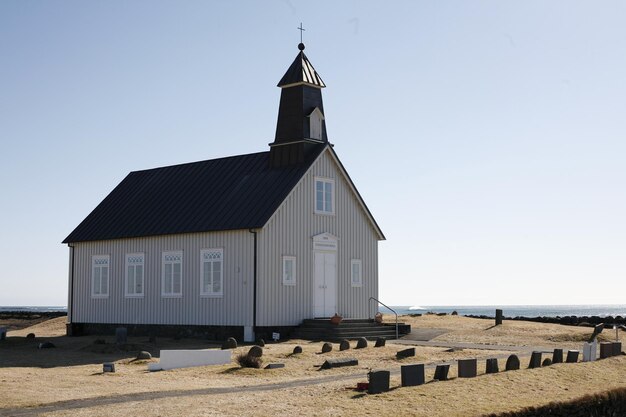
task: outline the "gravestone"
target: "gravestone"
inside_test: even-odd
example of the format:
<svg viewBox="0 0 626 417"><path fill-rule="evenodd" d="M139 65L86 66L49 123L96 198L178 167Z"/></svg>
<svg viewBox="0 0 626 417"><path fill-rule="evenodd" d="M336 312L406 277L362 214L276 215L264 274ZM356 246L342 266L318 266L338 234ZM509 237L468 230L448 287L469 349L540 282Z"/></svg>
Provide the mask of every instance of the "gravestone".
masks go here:
<svg viewBox="0 0 626 417"><path fill-rule="evenodd" d="M275 369L284 368L285 366L285 364L283 363L270 363L263 369Z"/></svg>
<svg viewBox="0 0 626 417"><path fill-rule="evenodd" d="M375 347L384 347L386 343L386 339L382 337L378 337L376 340L375 345Z"/></svg>
<svg viewBox="0 0 626 417"><path fill-rule="evenodd" d="M501 325L503 321L503 311L500 309L496 309L495 325Z"/></svg>
<svg viewBox="0 0 626 417"><path fill-rule="evenodd" d="M0 327L0 340L5 340L6 338L7 331L6 327Z"/></svg>
<svg viewBox="0 0 626 417"><path fill-rule="evenodd" d="M103 373L105 373L109 372L114 373L115 371L115 363L111 362L108 362L103 364Z"/></svg>
<svg viewBox="0 0 626 417"><path fill-rule="evenodd" d="M552 361L552 363L556 364L557 363L562 363L563 361L563 349L561 349L555 348L553 352Z"/></svg>
<svg viewBox="0 0 626 417"><path fill-rule="evenodd" d="M146 351L140 351L137 356L136 359L137 360L147 360L152 359L152 356L150 352Z"/></svg>
<svg viewBox="0 0 626 417"><path fill-rule="evenodd" d="M368 344L367 339L363 337L361 337L357 339L357 343L355 348L358 349L367 348Z"/></svg>
<svg viewBox="0 0 626 417"><path fill-rule="evenodd" d="M55 348L56 346L51 342L42 342L44 343L40 343L38 346L39 349L44 349Z"/></svg>
<svg viewBox="0 0 626 417"><path fill-rule="evenodd" d="M36 337L34 333L28 333L26 337L28 339L34 339Z"/></svg>
<svg viewBox="0 0 626 417"><path fill-rule="evenodd" d="M368 374L369 383L368 390L368 394L376 394L388 391L389 389L390 371L384 370L380 370L378 371L370 371Z"/></svg>
<svg viewBox="0 0 626 417"><path fill-rule="evenodd" d="M326 342L322 345L321 352L323 353L327 353L332 351L332 344L327 342Z"/></svg>
<svg viewBox="0 0 626 417"><path fill-rule="evenodd" d="M396 357L399 359L401 359L409 357L414 357L415 355L415 348L407 348L409 349L405 349L396 353Z"/></svg>
<svg viewBox="0 0 626 417"><path fill-rule="evenodd" d="M255 345L251 347L248 353L248 356L251 357L255 357L259 358L262 357L263 353L263 349L259 346L257 345Z"/></svg>
<svg viewBox="0 0 626 417"><path fill-rule="evenodd" d="M597 343L595 340L591 342L583 344L583 362L595 361L597 357Z"/></svg>
<svg viewBox="0 0 626 417"><path fill-rule="evenodd" d="M435 371L435 373L433 379L439 381L446 381L448 378L448 374L450 365L448 364L443 364L441 365L437 365Z"/></svg>
<svg viewBox="0 0 626 417"><path fill-rule="evenodd" d="M499 371L498 362L497 358L488 358L486 361L486 373L489 374L498 373Z"/></svg>
<svg viewBox="0 0 626 417"><path fill-rule="evenodd" d="M515 370L519 370L520 368L520 361L518 356L514 354L513 354L508 357L505 367L505 370L508 371Z"/></svg>
<svg viewBox="0 0 626 417"><path fill-rule="evenodd" d="M293 354L298 354L302 353L302 347L300 346L295 346L293 350Z"/></svg>
<svg viewBox="0 0 626 417"><path fill-rule="evenodd" d="M578 350L568 350L568 352L566 358L566 363L576 363L578 362L579 352Z"/></svg>
<svg viewBox="0 0 626 417"><path fill-rule="evenodd" d="M340 345L339 347L340 351L349 350L350 348L350 344L348 340L344 339L342 341L341 339Z"/></svg>
<svg viewBox="0 0 626 417"><path fill-rule="evenodd" d="M531 355L531 356L528 368L530 369L539 368L541 367L542 353L543 352L537 351L533 351Z"/></svg>
<svg viewBox="0 0 626 417"><path fill-rule="evenodd" d="M231 349L237 348L237 342L235 338L231 337L228 337L223 343L221 347L222 350Z"/></svg>
<svg viewBox="0 0 626 417"><path fill-rule="evenodd" d="M115 329L116 344L120 345L122 344L126 344L127 342L127 329L124 327L119 327Z"/></svg>
<svg viewBox="0 0 626 417"><path fill-rule="evenodd" d="M337 359L329 359L324 362L321 366L321 369L329 369L338 367L353 366L357 366L358 364L358 360L354 358L341 358Z"/></svg>
<svg viewBox="0 0 626 417"><path fill-rule="evenodd" d="M265 346L265 342L264 339L260 338L257 341L257 345L261 347L264 347Z"/></svg>
<svg viewBox="0 0 626 417"><path fill-rule="evenodd" d="M477 359L458 359L458 378L471 378L476 377L477 373Z"/></svg>
<svg viewBox="0 0 626 417"><path fill-rule="evenodd" d="M545 358L543 361L541 366L543 367L552 365L552 360L549 358Z"/></svg>
<svg viewBox="0 0 626 417"><path fill-rule="evenodd" d="M612 343L613 351L613 355L616 356L621 354L622 348L622 343L620 342L614 342Z"/></svg>
<svg viewBox="0 0 626 417"><path fill-rule="evenodd" d="M600 359L604 359L613 356L613 343L611 342L603 342L601 343L600 344Z"/></svg>
<svg viewBox="0 0 626 417"><path fill-rule="evenodd" d="M410 386L414 386L421 385L425 383L425 371L424 364L416 364L414 365L405 365L401 366L401 384L403 387Z"/></svg>

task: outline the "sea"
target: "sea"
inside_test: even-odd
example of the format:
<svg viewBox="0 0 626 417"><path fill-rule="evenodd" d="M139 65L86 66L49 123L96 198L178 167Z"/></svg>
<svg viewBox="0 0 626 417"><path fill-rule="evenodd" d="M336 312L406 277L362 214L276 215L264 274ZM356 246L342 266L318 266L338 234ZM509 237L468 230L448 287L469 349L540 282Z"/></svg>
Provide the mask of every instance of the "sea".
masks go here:
<svg viewBox="0 0 626 417"><path fill-rule="evenodd" d="M389 306L400 315L434 313L451 313L455 311L460 315L483 315L493 317L496 309L502 309L505 317L536 317L597 316L601 317L618 316L626 317L626 304L614 304L610 305L515 305L465 306L430 306L426 305L402 306ZM0 306L0 313L4 311L43 312L66 312L67 308L63 306ZM384 313L392 313L389 309L381 305L379 310Z"/></svg>

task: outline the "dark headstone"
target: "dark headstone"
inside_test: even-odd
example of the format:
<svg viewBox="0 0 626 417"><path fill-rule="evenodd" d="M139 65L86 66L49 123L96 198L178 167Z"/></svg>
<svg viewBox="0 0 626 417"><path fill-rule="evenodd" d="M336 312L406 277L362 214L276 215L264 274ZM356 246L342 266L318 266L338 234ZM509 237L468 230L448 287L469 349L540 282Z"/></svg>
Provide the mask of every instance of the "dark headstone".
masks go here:
<svg viewBox="0 0 626 417"><path fill-rule="evenodd" d="M382 337L378 337L376 340L375 345L375 347L384 347L386 343L386 339Z"/></svg>
<svg viewBox="0 0 626 417"><path fill-rule="evenodd" d="M28 333L26 337L28 339L34 339L36 337L34 333Z"/></svg>
<svg viewBox="0 0 626 417"><path fill-rule="evenodd" d="M42 342L44 343L40 343L38 346L39 349L44 349L55 348L56 346L51 342Z"/></svg>
<svg viewBox="0 0 626 417"><path fill-rule="evenodd" d="M611 342L601 342L600 345L600 359L604 359L613 356L613 343Z"/></svg>
<svg viewBox="0 0 626 417"><path fill-rule="evenodd" d="M147 360L152 359L152 356L150 352L146 351L140 351L137 356L136 359L139 360Z"/></svg>
<svg viewBox="0 0 626 417"><path fill-rule="evenodd" d="M600 324L595 325L594 330L591 336L588 341L590 343L603 331L604 327L604 323L600 323Z"/></svg>
<svg viewBox="0 0 626 417"><path fill-rule="evenodd" d="M251 357L255 357L259 358L262 357L263 353L263 349L259 346L257 345L255 345L251 347L248 353L248 356Z"/></svg>
<svg viewBox="0 0 626 417"><path fill-rule="evenodd" d="M448 378L448 374L450 365L448 364L443 364L441 365L437 365L435 371L435 373L433 379L439 381L446 381Z"/></svg>
<svg viewBox="0 0 626 417"><path fill-rule="evenodd" d="M541 366L543 367L552 365L552 360L549 358L545 358L542 363Z"/></svg>
<svg viewBox="0 0 626 417"><path fill-rule="evenodd" d="M340 341L339 349L340 351L349 350L350 348L350 343L348 340L344 339Z"/></svg>
<svg viewBox="0 0 626 417"><path fill-rule="evenodd" d="M396 353L396 357L399 359L401 359L409 357L414 357L415 355L415 348L409 348L400 351Z"/></svg>
<svg viewBox="0 0 626 417"><path fill-rule="evenodd" d="M264 339L261 338L257 340L257 345L261 347L264 347L265 346L265 342Z"/></svg>
<svg viewBox="0 0 626 417"><path fill-rule="evenodd" d="M293 350L293 354L298 354L302 353L302 347L300 346L295 346Z"/></svg>
<svg viewBox="0 0 626 417"><path fill-rule="evenodd" d="M613 351L613 356L616 356L621 354L622 347L622 343L620 342L614 342L612 343Z"/></svg>
<svg viewBox="0 0 626 417"><path fill-rule="evenodd" d="M389 391L390 371L384 370L380 370L378 371L370 371L368 374L369 383L368 390L368 394L376 394Z"/></svg>
<svg viewBox="0 0 626 417"><path fill-rule="evenodd" d="M531 369L536 368L541 368L542 352L538 351L533 351L531 355L531 356L528 368Z"/></svg>
<svg viewBox="0 0 626 417"><path fill-rule="evenodd" d="M503 320L503 311L500 309L496 309L495 325L501 325Z"/></svg>
<svg viewBox="0 0 626 417"><path fill-rule="evenodd" d="M424 364L416 364L414 365L405 365L401 366L401 384L403 387L410 386L414 386L421 385L425 383L425 377Z"/></svg>
<svg viewBox="0 0 626 417"><path fill-rule="evenodd" d="M559 349L557 348L553 350L552 362L553 364L560 363L564 362L563 361L563 349Z"/></svg>
<svg viewBox="0 0 626 417"><path fill-rule="evenodd" d="M284 368L285 366L285 364L283 363L270 363L264 368L267 369L273 369Z"/></svg>
<svg viewBox="0 0 626 417"><path fill-rule="evenodd" d="M359 349L366 348L368 345L367 339L363 337L361 337L357 339L357 343L355 349Z"/></svg>
<svg viewBox="0 0 626 417"><path fill-rule="evenodd" d="M519 370L520 368L520 361L518 356L514 354L513 354L508 357L505 367L505 370L508 371L515 370Z"/></svg>
<svg viewBox="0 0 626 417"><path fill-rule="evenodd" d="M231 349L237 348L237 340L232 337L230 337L224 341L221 347L222 350Z"/></svg>
<svg viewBox="0 0 626 417"><path fill-rule="evenodd" d="M568 350L567 356L566 359L566 363L574 363L578 362L579 352L578 350Z"/></svg>
<svg viewBox="0 0 626 417"><path fill-rule="evenodd" d="M354 358L341 358L337 359L330 359L326 360L321 366L321 369L329 369L338 367L351 366L357 366L358 364L358 360Z"/></svg>
<svg viewBox="0 0 626 417"><path fill-rule="evenodd" d="M323 353L327 353L332 351L332 344L327 342L326 342L322 345L321 352Z"/></svg>
<svg viewBox="0 0 626 417"><path fill-rule="evenodd" d="M111 372L114 373L115 371L115 363L111 362L109 362L103 364L103 373Z"/></svg>
<svg viewBox="0 0 626 417"><path fill-rule="evenodd" d="M6 327L0 327L0 340L5 340L6 338L7 331Z"/></svg>
<svg viewBox="0 0 626 417"><path fill-rule="evenodd" d="M476 377L477 373L477 359L458 359L458 378L471 378Z"/></svg>
<svg viewBox="0 0 626 417"><path fill-rule="evenodd" d="M126 344L127 342L127 329L124 327L119 327L115 329L116 344Z"/></svg>
<svg viewBox="0 0 626 417"><path fill-rule="evenodd" d="M488 358L486 361L486 372L487 374L498 373L499 371L498 362L497 358Z"/></svg>

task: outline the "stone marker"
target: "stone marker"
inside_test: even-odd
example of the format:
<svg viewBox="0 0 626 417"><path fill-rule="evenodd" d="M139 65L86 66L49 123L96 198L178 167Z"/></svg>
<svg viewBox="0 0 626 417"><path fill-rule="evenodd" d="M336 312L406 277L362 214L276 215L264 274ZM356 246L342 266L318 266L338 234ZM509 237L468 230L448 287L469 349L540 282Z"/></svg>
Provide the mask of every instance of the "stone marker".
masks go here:
<svg viewBox="0 0 626 417"><path fill-rule="evenodd" d="M340 351L349 350L350 348L350 344L348 340L344 339L342 341L341 339L340 345L339 347Z"/></svg>
<svg viewBox="0 0 626 417"><path fill-rule="evenodd" d="M115 329L116 343L117 344L126 344L127 342L127 329L124 327L119 327Z"/></svg>
<svg viewBox="0 0 626 417"><path fill-rule="evenodd" d="M448 378L448 374L450 365L448 364L443 364L441 365L437 365L435 371L435 373L433 379L439 381L446 381Z"/></svg>
<svg viewBox="0 0 626 417"><path fill-rule="evenodd" d="M378 337L376 340L374 348L375 347L384 347L386 343L386 339L382 337Z"/></svg>
<svg viewBox="0 0 626 417"><path fill-rule="evenodd" d="M541 368L542 352L538 351L533 351L531 355L531 356L528 368L531 369L536 368Z"/></svg>
<svg viewBox="0 0 626 417"><path fill-rule="evenodd" d="M401 359L409 357L414 357L415 355L415 348L409 348L397 352L395 356L399 359Z"/></svg>
<svg viewBox="0 0 626 417"><path fill-rule="evenodd" d="M5 340L6 338L7 331L6 327L0 327L0 340Z"/></svg>
<svg viewBox="0 0 626 417"><path fill-rule="evenodd" d="M376 394L389 391L390 371L384 370L380 370L378 371L370 371L368 374L369 383L368 390L368 394Z"/></svg>
<svg viewBox="0 0 626 417"><path fill-rule="evenodd" d="M259 346L257 345L255 345L251 347L248 353L248 356L251 357L255 357L259 358L262 357L263 353L263 349Z"/></svg>
<svg viewBox="0 0 626 417"><path fill-rule="evenodd" d="M44 343L40 343L38 346L39 349L45 349L54 348L56 347L53 343L49 342L42 342Z"/></svg>
<svg viewBox="0 0 626 417"><path fill-rule="evenodd" d="M354 366L358 365L358 360L354 358L341 358L337 359L329 359L324 362L321 366L321 369L329 369L339 367L350 366Z"/></svg>
<svg viewBox="0 0 626 417"><path fill-rule="evenodd" d="M497 358L488 358L486 361L486 373L489 374L498 373L499 371L498 362Z"/></svg>
<svg viewBox="0 0 626 417"><path fill-rule="evenodd" d="M137 356L136 359L139 360L147 360L152 359L151 353L147 351L140 351Z"/></svg>
<svg viewBox="0 0 626 417"><path fill-rule="evenodd" d="M496 309L495 321L495 325L501 325L503 321L503 311L500 309Z"/></svg>
<svg viewBox="0 0 626 417"><path fill-rule="evenodd" d="M604 327L604 323L600 323L600 324L595 325L594 330L588 341L590 342L590 343L594 341L599 334L603 331Z"/></svg>
<svg viewBox="0 0 626 417"><path fill-rule="evenodd" d="M363 337L361 337L357 339L357 343L355 349L358 349L367 348L368 344L367 339Z"/></svg>
<svg viewBox="0 0 626 417"><path fill-rule="evenodd" d="M578 361L579 351L577 350L568 350L568 351L566 359L566 363L577 363Z"/></svg>
<svg viewBox="0 0 626 417"><path fill-rule="evenodd" d="M263 369L273 369L284 368L285 366L285 364L283 363L270 363Z"/></svg>
<svg viewBox="0 0 626 417"><path fill-rule="evenodd" d="M264 339L260 338L257 341L257 345L261 347L264 347L265 346L265 342Z"/></svg>
<svg viewBox="0 0 626 417"><path fill-rule="evenodd" d="M293 350L293 354L298 354L302 353L302 347L300 346L295 346Z"/></svg>
<svg viewBox="0 0 626 417"><path fill-rule="evenodd" d="M321 352L323 353L327 353L332 351L332 344L327 342L326 342L322 345Z"/></svg>
<svg viewBox="0 0 626 417"><path fill-rule="evenodd" d="M613 356L616 356L621 354L622 347L622 343L620 342L614 342L612 343L613 351Z"/></svg>
<svg viewBox="0 0 626 417"><path fill-rule="evenodd" d="M405 365L401 366L401 386L405 387L408 386L414 386L421 385L425 383L425 377L424 364L416 364L414 365Z"/></svg>
<svg viewBox="0 0 626 417"><path fill-rule="evenodd" d="M513 354L508 357L505 367L505 370L508 371L515 370L519 370L520 368L520 361L518 356L514 354Z"/></svg>
<svg viewBox="0 0 626 417"><path fill-rule="evenodd" d="M34 339L36 337L34 333L28 333L26 337L28 339Z"/></svg>
<svg viewBox="0 0 626 417"><path fill-rule="evenodd" d="M228 337L223 343L221 347L222 350L231 349L237 348L237 342L235 338L231 337Z"/></svg>
<svg viewBox="0 0 626 417"><path fill-rule="evenodd" d="M543 367L552 365L552 360L549 358L545 358L542 363L541 366Z"/></svg>
<svg viewBox="0 0 626 417"><path fill-rule="evenodd" d="M598 341L594 340L592 342L586 343L583 344L583 362L595 361L597 358L597 342Z"/></svg>
<svg viewBox="0 0 626 417"><path fill-rule="evenodd" d="M476 377L477 373L477 359L458 359L458 378L471 378Z"/></svg>
<svg viewBox="0 0 626 417"><path fill-rule="evenodd" d="M103 364L103 373L111 372L114 373L115 371L115 363L111 362L108 362Z"/></svg>
<svg viewBox="0 0 626 417"><path fill-rule="evenodd" d="M603 342L601 343L600 344L600 359L604 359L613 356L613 343L611 342Z"/></svg>
<svg viewBox="0 0 626 417"><path fill-rule="evenodd" d="M552 361L552 363L556 364L557 363L562 363L563 361L563 349L561 349L555 348L553 352Z"/></svg>

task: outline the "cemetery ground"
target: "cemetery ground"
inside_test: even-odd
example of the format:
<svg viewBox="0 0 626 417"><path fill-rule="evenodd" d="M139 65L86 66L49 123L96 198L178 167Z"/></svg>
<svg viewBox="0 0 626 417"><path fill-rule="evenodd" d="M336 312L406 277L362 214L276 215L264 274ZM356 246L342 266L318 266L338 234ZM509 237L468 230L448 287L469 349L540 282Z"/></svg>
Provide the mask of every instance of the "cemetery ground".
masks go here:
<svg viewBox="0 0 626 417"><path fill-rule="evenodd" d="M147 361L134 361L138 350L146 350L157 356L160 349L197 349L220 346L198 339L158 339L151 345L146 337L129 337L127 346L117 347L114 336L65 337L65 316L36 323L14 321L10 323L0 322L0 326L9 326L8 338L0 342L0 415L89 416L125 416L130 414L156 416L251 415L288 414L332 416L349 415L479 416L546 404L552 401L565 401L619 387L626 387L626 356L618 356L593 362L555 365L527 370L530 352L535 349L580 349L591 333L591 328L506 320L503 325L494 327L492 321L453 316L428 315L420 317L401 317L419 335L419 329L438 329L439 336L429 341L388 341L385 347L375 348L373 342L365 349L354 349L356 343L351 341L351 349L340 352L337 343L329 353L321 354L322 343L297 340L267 344L263 350L263 363L284 363L284 368L268 370L239 367L235 360L237 354L249 351L249 345L234 349L231 364L151 372L147 372ZM357 382L366 382L369 369L391 369L391 391L374 395L354 390ZM426 384L414 387L400 387L400 366L426 362ZM454 359L478 358L479 377L458 379ZM329 358L356 358L359 362L357 366L320 370L319 366ZM449 381L432 382L435 363L452 362ZM520 370L504 372L504 362L511 353L519 354L522 366ZM485 375L485 358L498 357L500 373ZM414 344L416 356L397 360L395 353ZM102 373L103 362L116 362L116 373ZM607 329L600 336L600 340L614 340L615 332ZM57 346L52 349L37 349L38 343L48 340ZM292 354L295 345L300 345L304 353ZM26 339L27 333L35 333L36 339ZM95 339L104 339L106 344L94 344ZM471 346L471 348L450 349L454 346Z"/></svg>

